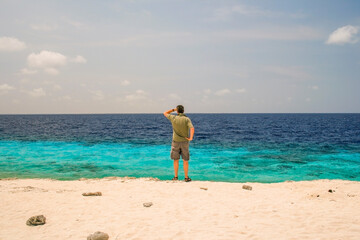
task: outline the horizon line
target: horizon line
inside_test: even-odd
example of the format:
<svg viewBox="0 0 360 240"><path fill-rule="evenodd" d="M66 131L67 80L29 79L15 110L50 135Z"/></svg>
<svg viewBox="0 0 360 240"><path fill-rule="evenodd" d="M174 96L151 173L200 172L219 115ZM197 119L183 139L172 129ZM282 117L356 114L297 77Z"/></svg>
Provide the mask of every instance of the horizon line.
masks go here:
<svg viewBox="0 0 360 240"><path fill-rule="evenodd" d="M275 112L271 113L259 112L253 112L255 113L249 112L210 112L206 113L196 112L188 112L185 114L360 114L360 112ZM163 114L162 112L152 113L147 113L143 112L145 113L0 113L0 117L2 115L55 115L112 115L131 114Z"/></svg>

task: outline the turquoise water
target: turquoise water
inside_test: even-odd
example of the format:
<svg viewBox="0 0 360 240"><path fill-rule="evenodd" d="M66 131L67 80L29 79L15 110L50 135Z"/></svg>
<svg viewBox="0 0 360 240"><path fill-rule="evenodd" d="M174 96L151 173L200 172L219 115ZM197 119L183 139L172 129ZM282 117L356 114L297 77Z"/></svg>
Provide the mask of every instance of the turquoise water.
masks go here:
<svg viewBox="0 0 360 240"><path fill-rule="evenodd" d="M169 179L173 176L172 167L172 162L169 158L170 145L142 146L131 144L94 144L90 145L76 142L34 142L0 141L1 162L0 166L1 170L1 177L40 178L53 178L63 180L67 180L83 178L99 178L113 176L154 177L164 180ZM214 148L201 148L191 147L190 175L197 180L240 182L250 181L261 182L276 182L290 180L339 179L360 180L359 174L360 154L339 149L337 153L327 154L311 154L305 155L301 158L287 159L288 155L281 150L267 149L250 150L245 148L234 149ZM183 176L181 170L179 176Z"/></svg>
<svg viewBox="0 0 360 240"><path fill-rule="evenodd" d="M289 180L335 179L360 180L360 151L358 135L358 115L336 116L335 120L325 116L310 117L306 115L307 122L297 116L284 115L282 120L276 119L279 123L274 126L273 120L279 116L265 115L253 115L241 116L225 115L215 116L212 121L205 122L203 115L191 116L196 130L196 137L190 147L191 155L189 176L196 180L202 180L236 182L279 182ZM0 178L14 177L25 178L51 178L65 180L84 178L99 178L111 176L153 177L165 180L173 178L173 164L170 158L171 128L170 123L158 116L159 123L151 121L156 127L144 123L143 115L112 115L66 116L60 115L46 116L23 116L21 120L13 121L20 116L10 116L9 122L0 117L0 134ZM347 126L339 124L339 120L348 122ZM290 122L294 127L283 127ZM309 129L309 123L314 124L314 129ZM154 115L145 115L147 120ZM338 127L330 130L329 125ZM182 167L179 177L183 177ZM355 125L349 124L351 118ZM135 120L141 116L142 120ZM85 121L90 121L88 126ZM115 120L116 124L111 125ZM201 127L202 122L205 126Z"/></svg>

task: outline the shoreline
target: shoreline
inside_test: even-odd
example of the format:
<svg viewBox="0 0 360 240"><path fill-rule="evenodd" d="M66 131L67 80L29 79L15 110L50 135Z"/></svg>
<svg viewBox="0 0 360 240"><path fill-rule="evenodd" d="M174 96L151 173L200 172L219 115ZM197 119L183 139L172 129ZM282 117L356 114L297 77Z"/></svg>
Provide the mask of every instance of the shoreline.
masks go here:
<svg viewBox="0 0 360 240"><path fill-rule="evenodd" d="M109 181L112 180L144 180L149 181L170 182L174 182L170 179L160 179L156 177L139 177L125 176L121 177L115 176L107 176L109 177L91 178L84 178L84 177L76 179L61 179L53 178L45 177L47 178L35 177L9 177L1 178L0 176L0 181L23 180L43 180L56 181L65 182L93 180L100 180L98 181L105 180ZM322 179L300 180L288 180L273 182L248 181L241 182L225 181L220 181L212 180L214 181L206 180L201 180L193 179L192 182L200 182L221 183L228 183L243 184L247 183L252 184L276 184L281 183L302 182L325 181L341 181L356 182L360 183L360 181L356 180L346 179L332 179L324 178ZM183 178L175 181L176 182L184 182Z"/></svg>
<svg viewBox="0 0 360 240"><path fill-rule="evenodd" d="M360 234L360 181L336 180L292 181L277 183L240 183L197 181L188 182L178 181L162 181L152 178L126 178L110 177L110 178L64 181L49 179L1 179L0 184L0 210L7 221L0 221L0 240L13 239L85 239L91 234L97 231L105 232L110 236L109 240L132 239L290 239L357 239ZM47 224L38 226L27 226L26 221L34 215L45 215ZM103 196L83 196L82 193L101 192ZM144 207L143 203L152 202L152 207ZM243 189L243 184L251 186L252 190Z"/></svg>

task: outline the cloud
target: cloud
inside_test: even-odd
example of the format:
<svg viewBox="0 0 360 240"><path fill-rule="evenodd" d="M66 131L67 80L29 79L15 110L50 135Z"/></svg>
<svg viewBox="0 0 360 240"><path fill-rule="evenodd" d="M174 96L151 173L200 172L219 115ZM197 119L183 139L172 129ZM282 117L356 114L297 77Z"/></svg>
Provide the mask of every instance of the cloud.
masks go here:
<svg viewBox="0 0 360 240"><path fill-rule="evenodd" d="M221 89L223 90L219 90L214 93L215 95L219 96L223 96L230 93L231 91L228 89Z"/></svg>
<svg viewBox="0 0 360 240"><path fill-rule="evenodd" d="M24 68L22 70L21 68L21 73L25 75L30 75L38 73L37 72L37 70Z"/></svg>
<svg viewBox="0 0 360 240"><path fill-rule="evenodd" d="M151 33L138 34L123 36L120 38L113 41L89 42L87 45L91 47L104 47L102 46L111 47L116 47L137 46L142 46L140 47L149 46L162 46L165 44L184 44L193 43L194 41L192 33L188 32L149 32Z"/></svg>
<svg viewBox="0 0 360 240"><path fill-rule="evenodd" d="M355 26L348 25L340 28L339 28L332 33L330 35L327 41L325 42L328 44L337 44L342 45L346 43L355 43L359 40L356 36L359 30L359 27Z"/></svg>
<svg viewBox="0 0 360 240"><path fill-rule="evenodd" d="M216 40L228 40L232 41L249 40L264 40L287 41L312 40L322 39L323 35L317 30L311 27L304 26L284 27L274 26L270 26L266 28L248 29L224 30L226 31L215 32L208 34L207 39Z"/></svg>
<svg viewBox="0 0 360 240"><path fill-rule="evenodd" d="M79 55L74 58L70 60L72 61L70 62L79 63L85 63L88 61L82 56Z"/></svg>
<svg viewBox="0 0 360 240"><path fill-rule="evenodd" d="M46 24L33 24L29 26L34 30L39 31L51 31L56 29L57 27L58 26L54 26Z"/></svg>
<svg viewBox="0 0 360 240"><path fill-rule="evenodd" d="M122 86L126 86L130 85L130 81L126 80L124 80L120 82L121 87Z"/></svg>
<svg viewBox="0 0 360 240"><path fill-rule="evenodd" d="M124 101L129 102L134 101L141 100L145 99L147 94L146 93L146 92L140 89L141 90L137 90L134 94L130 94L125 96Z"/></svg>
<svg viewBox="0 0 360 240"><path fill-rule="evenodd" d="M0 90L3 90L1 91L6 90L4 91L12 90L15 88L7 84L3 84L1 85L0 86Z"/></svg>
<svg viewBox="0 0 360 240"><path fill-rule="evenodd" d="M62 88L60 85L56 84L54 85L53 86L54 90L58 91L63 89Z"/></svg>
<svg viewBox="0 0 360 240"><path fill-rule="evenodd" d="M225 89L221 89L214 92L210 89L204 89L203 92L203 100L204 100L208 99L209 95L223 96L231 93L231 90L230 90L226 88ZM246 91L246 89L244 88L239 88L241 89L236 89L235 92L240 93L245 93Z"/></svg>
<svg viewBox="0 0 360 240"><path fill-rule="evenodd" d="M261 10L257 8L243 5L234 5L236 6L217 8L219 9L215 9L213 17L208 20L220 21L224 21L229 20L232 16L236 15L251 16L270 16L275 14L271 13L273 12Z"/></svg>
<svg viewBox="0 0 360 240"><path fill-rule="evenodd" d="M51 75L55 75L59 74L59 70L55 68L46 68L45 67L44 72Z"/></svg>
<svg viewBox="0 0 360 240"><path fill-rule="evenodd" d="M15 89L14 87L7 84L3 84L1 85L0 86L0 94L5 94L9 92L10 91Z"/></svg>
<svg viewBox="0 0 360 240"><path fill-rule="evenodd" d="M178 94L174 93L170 93L169 95L169 99L170 98L174 100L181 100L181 98Z"/></svg>
<svg viewBox="0 0 360 240"><path fill-rule="evenodd" d="M9 37L0 37L0 51L10 51L8 52L16 51L20 51L26 48L26 44L15 38Z"/></svg>
<svg viewBox="0 0 360 240"><path fill-rule="evenodd" d="M59 74L59 67L61 67L65 65L69 62L78 63L86 63L87 61L85 58L79 55L69 60L66 56L60 53L56 52L48 51L44 50L39 53L32 53L28 56L27 61L28 68L22 68L21 73L26 75L33 74L37 73L39 69L46 73L51 75L55 75Z"/></svg>
<svg viewBox="0 0 360 240"><path fill-rule="evenodd" d="M212 17L211 17L205 20L208 21L227 21L234 17L235 16L256 17L273 17L280 18L278 17L295 18L304 18L305 16L304 14L300 13L289 13L273 11L261 9L257 7L244 5L235 5L233 6L223 7L215 9Z"/></svg>
<svg viewBox="0 0 360 240"><path fill-rule="evenodd" d="M296 66L282 67L284 66L266 66L265 68L264 66L264 71L267 72L272 73L280 77L284 77L287 79L303 80L310 79L311 77L308 73L303 70L302 67Z"/></svg>
<svg viewBox="0 0 360 240"><path fill-rule="evenodd" d="M244 88L239 88L241 89L236 89L236 92L239 93L245 93L246 91L246 89Z"/></svg>
<svg viewBox="0 0 360 240"><path fill-rule="evenodd" d="M67 57L61 54L56 52L46 51L42 51L38 54L34 53L30 54L27 59L28 66L31 68L40 69L44 70L45 72L49 74L54 75L58 74L59 72L57 68L67 64Z"/></svg>
<svg viewBox="0 0 360 240"><path fill-rule="evenodd" d="M211 89L205 89L203 92L208 95L212 93Z"/></svg>
<svg viewBox="0 0 360 240"><path fill-rule="evenodd" d="M84 24L80 22L76 21L69 20L68 22L67 20L68 24L69 24L77 28L80 28L84 26Z"/></svg>
<svg viewBox="0 0 360 240"><path fill-rule="evenodd" d="M35 97L39 97L46 96L46 93L44 89L42 88L37 88L35 89L34 89L30 91L26 91L30 96Z"/></svg>
<svg viewBox="0 0 360 240"><path fill-rule="evenodd" d="M38 54L33 53L28 56L28 64L30 67L39 68L45 68L43 69L62 66L66 64L67 60L66 56L56 52L46 51L42 51Z"/></svg>
<svg viewBox="0 0 360 240"><path fill-rule="evenodd" d="M72 97L68 95L67 95L60 97L59 100L63 100L68 101L72 100Z"/></svg>
<svg viewBox="0 0 360 240"><path fill-rule="evenodd" d="M266 40L277 41L292 41L315 40L324 39L324 34L320 31L312 27L304 26L295 26L289 27L275 26L276 25L259 28L249 28L208 31L189 32L191 31L183 32L152 32L144 34L135 34L125 35L117 39L109 41L89 41L86 45L90 47L125 47L132 46L141 47L173 45L189 46L207 43L215 44L216 43L224 44L224 42L229 41L237 42L238 41Z"/></svg>
<svg viewBox="0 0 360 240"><path fill-rule="evenodd" d="M103 100L105 97L104 93L100 90L96 90L90 91L92 90L88 91L92 94L93 94L93 99L99 101Z"/></svg>
<svg viewBox="0 0 360 240"><path fill-rule="evenodd" d="M320 88L316 85L308 87L313 90L318 90Z"/></svg>

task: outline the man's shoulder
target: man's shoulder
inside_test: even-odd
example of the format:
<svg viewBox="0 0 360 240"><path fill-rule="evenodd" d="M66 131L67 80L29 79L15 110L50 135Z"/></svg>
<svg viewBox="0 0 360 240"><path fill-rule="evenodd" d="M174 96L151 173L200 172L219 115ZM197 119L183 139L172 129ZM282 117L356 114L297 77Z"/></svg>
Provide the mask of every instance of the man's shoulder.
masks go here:
<svg viewBox="0 0 360 240"><path fill-rule="evenodd" d="M176 116L172 114L168 114L167 116L166 114L166 118L170 119L174 119L175 117Z"/></svg>

